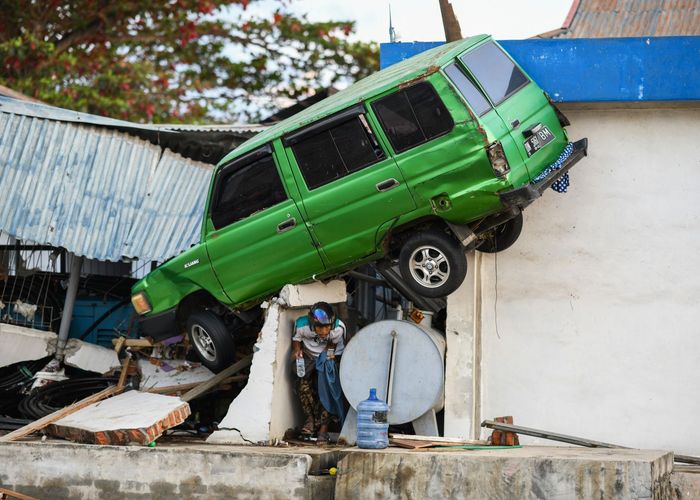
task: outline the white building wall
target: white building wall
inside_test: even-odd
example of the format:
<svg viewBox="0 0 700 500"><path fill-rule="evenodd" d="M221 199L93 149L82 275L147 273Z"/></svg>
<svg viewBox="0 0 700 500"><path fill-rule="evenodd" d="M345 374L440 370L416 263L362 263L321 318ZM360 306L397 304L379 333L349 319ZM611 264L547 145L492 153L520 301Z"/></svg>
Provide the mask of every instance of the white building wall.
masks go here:
<svg viewBox="0 0 700 500"><path fill-rule="evenodd" d="M565 110L572 123L568 130L571 138L589 137L589 156L572 169L570 192L562 196L550 190L526 211L522 238L510 249L497 256L481 256L481 419L513 414L516 424L641 448L672 449L679 453L700 455L700 428L695 424L700 413L700 133L700 109L609 109ZM545 441L523 439L529 443Z"/></svg>

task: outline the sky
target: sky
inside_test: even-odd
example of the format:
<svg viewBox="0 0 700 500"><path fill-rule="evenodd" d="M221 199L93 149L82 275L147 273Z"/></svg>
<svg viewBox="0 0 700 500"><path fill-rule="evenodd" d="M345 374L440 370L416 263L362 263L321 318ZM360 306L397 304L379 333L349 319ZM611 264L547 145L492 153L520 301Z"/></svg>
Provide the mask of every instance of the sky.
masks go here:
<svg viewBox="0 0 700 500"><path fill-rule="evenodd" d="M365 41L388 42L389 8L391 3L392 20L400 42L445 40L438 0L320 0L292 0L289 9L296 13L306 13L311 21L332 20L356 20L356 38ZM498 40L527 38L562 26L573 0L452 0L452 4L460 24L463 37L488 33ZM251 4L251 8L259 9L262 14L274 10L273 2L267 1Z"/></svg>

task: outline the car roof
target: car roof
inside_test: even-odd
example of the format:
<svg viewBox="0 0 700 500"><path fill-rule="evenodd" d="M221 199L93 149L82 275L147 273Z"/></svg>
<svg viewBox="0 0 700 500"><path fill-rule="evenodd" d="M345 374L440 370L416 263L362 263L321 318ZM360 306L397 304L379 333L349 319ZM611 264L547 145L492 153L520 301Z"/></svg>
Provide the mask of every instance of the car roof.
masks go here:
<svg viewBox="0 0 700 500"><path fill-rule="evenodd" d="M245 142L222 159L220 165L292 131L325 117L347 108L400 85L431 74L465 50L490 37L489 35L480 35L441 45L390 66L367 77L267 129Z"/></svg>

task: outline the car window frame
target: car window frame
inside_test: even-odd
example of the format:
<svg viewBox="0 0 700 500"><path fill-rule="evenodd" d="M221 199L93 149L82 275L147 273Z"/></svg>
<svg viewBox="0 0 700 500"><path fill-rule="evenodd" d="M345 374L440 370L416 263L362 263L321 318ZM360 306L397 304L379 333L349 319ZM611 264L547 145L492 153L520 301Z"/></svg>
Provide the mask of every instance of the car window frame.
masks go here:
<svg viewBox="0 0 700 500"><path fill-rule="evenodd" d="M270 209L286 202L292 199L276 158L271 144L268 143L252 151L234 159L223 165L217 170L213 185L211 201L207 210L207 217L211 222L215 232L232 226L246 220L255 215ZM223 179L228 175L242 170L256 162L261 160L270 155L281 185L286 197L282 200L250 213L246 216L218 227L215 222L213 216L214 209L219 203L223 187Z"/></svg>
<svg viewBox="0 0 700 500"><path fill-rule="evenodd" d="M428 79L423 79L408 86L397 88L380 96L375 97L370 103L371 110L378 123L385 138L394 155L399 155L426 144L432 141L449 134L454 130L456 124L452 114L434 85ZM450 128L439 134L426 139L401 150L397 150L393 143L390 135L380 113L376 110L375 105L382 100L388 97L396 94L400 92L404 92L417 86L427 84L437 97L445 110L447 115L450 119L451 123ZM415 111L412 110L415 117Z"/></svg>
<svg viewBox="0 0 700 500"><path fill-rule="evenodd" d="M467 73L473 77L473 82L479 85L477 86L487 98L494 108L499 106L516 94L521 90L533 82L531 78L527 74L513 58L498 44L493 40L488 40L475 47L473 47L462 53L457 56L457 59ZM507 94L500 101L494 101L484 85L463 59L467 55L489 44L492 44L496 49L500 51L525 78L525 82Z"/></svg>
<svg viewBox="0 0 700 500"><path fill-rule="evenodd" d="M442 67L441 71L444 77L455 90L463 101L464 101L472 112L479 118L484 116L495 109L495 105L480 84L467 68L465 64L458 57ZM481 113L477 113L473 105L467 97L463 93L459 87L446 72L447 68L453 66L464 75L484 99L488 105L487 109Z"/></svg>
<svg viewBox="0 0 700 500"><path fill-rule="evenodd" d="M369 112L363 102L329 116L316 121L304 127L291 132L282 137L282 143L294 162L304 186L309 193L327 186L367 169L385 160L390 157L377 132L372 127L367 117ZM345 169L345 174L311 188L293 147L305 140L329 131L353 120L357 120L370 141L375 155L375 159L352 170L348 170L341 153L336 149ZM377 150L382 154L377 156Z"/></svg>

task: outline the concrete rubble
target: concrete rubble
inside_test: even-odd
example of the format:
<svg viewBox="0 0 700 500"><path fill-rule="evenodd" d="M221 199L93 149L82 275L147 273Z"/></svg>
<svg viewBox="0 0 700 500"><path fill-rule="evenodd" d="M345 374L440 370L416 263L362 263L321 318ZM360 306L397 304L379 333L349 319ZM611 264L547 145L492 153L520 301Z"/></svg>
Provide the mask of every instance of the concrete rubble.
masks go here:
<svg viewBox="0 0 700 500"><path fill-rule="evenodd" d="M145 390L183 385L203 382L213 377L214 373L204 366L197 363L191 363L185 360L163 360L161 365L154 364L147 360L140 359L137 364L141 375L141 382L140 389Z"/></svg>
<svg viewBox="0 0 700 500"><path fill-rule="evenodd" d="M4 323L0 323L0 345L2 345L2 349L0 349L0 367L8 366L15 363L43 358L54 354L56 334L52 332L48 332Z"/></svg>
<svg viewBox="0 0 700 500"><path fill-rule="evenodd" d="M66 345L64 363L68 366L79 368L84 370L102 374L106 373L121 364L115 351L101 346L76 339L69 339Z"/></svg>

